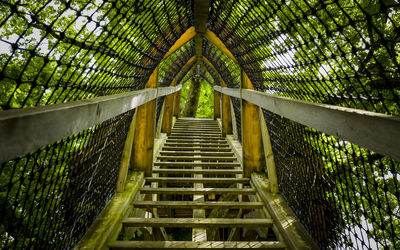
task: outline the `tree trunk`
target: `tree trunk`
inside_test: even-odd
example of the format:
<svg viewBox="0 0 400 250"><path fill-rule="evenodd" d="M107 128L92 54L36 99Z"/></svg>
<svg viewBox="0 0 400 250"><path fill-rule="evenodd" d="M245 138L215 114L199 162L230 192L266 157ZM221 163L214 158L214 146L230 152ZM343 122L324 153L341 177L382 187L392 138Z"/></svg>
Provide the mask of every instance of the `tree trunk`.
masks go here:
<svg viewBox="0 0 400 250"><path fill-rule="evenodd" d="M195 117L198 105L200 92L201 86L201 79L197 79L193 78L191 80L191 84L189 90L185 107L183 112L183 116L186 117Z"/></svg>

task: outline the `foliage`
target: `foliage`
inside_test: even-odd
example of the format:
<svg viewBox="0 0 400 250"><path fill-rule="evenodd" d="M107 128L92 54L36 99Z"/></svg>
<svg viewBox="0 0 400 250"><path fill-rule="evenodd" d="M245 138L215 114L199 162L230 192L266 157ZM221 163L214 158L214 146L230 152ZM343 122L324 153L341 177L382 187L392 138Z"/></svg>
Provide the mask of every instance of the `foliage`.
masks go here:
<svg viewBox="0 0 400 250"><path fill-rule="evenodd" d="M203 81L201 84L201 90L200 94L199 103L196 114L196 117L198 117L213 118L214 110L214 91L211 85Z"/></svg>

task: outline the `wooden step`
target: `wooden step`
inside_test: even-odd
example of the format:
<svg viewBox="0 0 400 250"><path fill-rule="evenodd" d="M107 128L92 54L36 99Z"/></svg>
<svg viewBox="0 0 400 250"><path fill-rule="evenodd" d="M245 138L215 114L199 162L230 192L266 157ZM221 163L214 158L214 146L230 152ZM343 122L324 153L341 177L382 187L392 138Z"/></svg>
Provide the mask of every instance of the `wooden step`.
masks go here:
<svg viewBox="0 0 400 250"><path fill-rule="evenodd" d="M207 147L211 146L214 147L229 147L229 144L225 143L226 144L219 143L221 144L211 143L198 143L200 142L195 143L191 143L173 142L167 142L163 145L165 146L169 146L188 147L198 147L196 146Z"/></svg>
<svg viewBox="0 0 400 250"><path fill-rule="evenodd" d="M217 208L230 209L258 209L263 207L263 202L220 202L216 201L208 202L184 201L135 201L133 203L134 207L139 208L156 208L177 209L175 208L184 209L213 209Z"/></svg>
<svg viewBox="0 0 400 250"><path fill-rule="evenodd" d="M152 188L144 187L139 190L143 194L179 194L183 195L184 194L196 194L200 195L213 194L255 194L255 190L252 188Z"/></svg>
<svg viewBox="0 0 400 250"><path fill-rule="evenodd" d="M221 132L219 131L200 131L182 130L176 130L172 129L171 134L172 135L176 135L180 134L185 135L189 134L192 135L221 135Z"/></svg>
<svg viewBox="0 0 400 250"><path fill-rule="evenodd" d="M164 151L188 151L192 150L209 151L221 151L228 152L232 150L229 148L211 147L173 147L165 146L161 149Z"/></svg>
<svg viewBox="0 0 400 250"><path fill-rule="evenodd" d="M170 167L175 166L182 166L193 167L197 166L202 167L219 167L223 168L234 167L240 167L240 163L238 162L154 162L154 166L166 166Z"/></svg>
<svg viewBox="0 0 400 250"><path fill-rule="evenodd" d="M208 156L234 156L234 153L232 152L203 152L185 151L160 151L160 155L177 156L191 156L195 155Z"/></svg>
<svg viewBox="0 0 400 250"><path fill-rule="evenodd" d="M242 170L228 169L153 169L153 173L166 174L242 174Z"/></svg>
<svg viewBox="0 0 400 250"><path fill-rule="evenodd" d="M131 218L133 217L121 219L124 226L135 227L172 227L181 228L216 227L221 228L244 227L273 227L273 219L248 219L226 218Z"/></svg>
<svg viewBox="0 0 400 250"><path fill-rule="evenodd" d="M203 139L207 140L212 139L224 139L226 138L221 135L185 135L181 134L175 135L172 134L167 138L172 139Z"/></svg>
<svg viewBox="0 0 400 250"><path fill-rule="evenodd" d="M156 250L167 249L177 249L198 250L221 249L227 250L242 249L260 249L279 250L286 249L287 246L283 243L276 241L202 241L198 242L190 241L116 241L109 245L110 249L152 249Z"/></svg>
<svg viewBox="0 0 400 250"><path fill-rule="evenodd" d="M201 127L174 127L173 126L172 131L187 131L196 132L201 131L199 132L208 131L214 132L216 131L221 133L221 132L220 128L216 127L212 128L213 127L205 127L207 128Z"/></svg>
<svg viewBox="0 0 400 250"><path fill-rule="evenodd" d="M230 183L248 183L250 179L248 178L193 178L183 177L185 178L179 177L148 177L144 179L147 183L151 182L166 183L164 182L173 183Z"/></svg>
<svg viewBox="0 0 400 250"><path fill-rule="evenodd" d="M200 156L202 157L196 156L198 157L190 156L158 156L157 159L160 160L170 160L183 161L187 160L206 161L235 161L238 159L235 157L223 157L205 156Z"/></svg>
<svg viewBox="0 0 400 250"><path fill-rule="evenodd" d="M166 141L166 142L177 143L177 142L184 143L210 143L221 144L225 144L228 142L224 139L209 140L205 139L206 140L200 139L169 139L169 137Z"/></svg>

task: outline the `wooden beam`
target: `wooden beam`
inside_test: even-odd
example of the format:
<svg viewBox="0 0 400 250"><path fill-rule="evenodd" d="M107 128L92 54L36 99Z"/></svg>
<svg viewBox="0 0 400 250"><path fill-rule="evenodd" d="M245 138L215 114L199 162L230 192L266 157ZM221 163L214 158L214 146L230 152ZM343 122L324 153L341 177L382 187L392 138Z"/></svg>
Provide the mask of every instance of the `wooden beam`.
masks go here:
<svg viewBox="0 0 400 250"><path fill-rule="evenodd" d="M134 145L133 147L132 164L135 170L144 171L146 177L152 175L153 152L154 140L155 121L156 105L156 99L149 102L138 107L136 124ZM152 74L149 79L146 85L147 88L157 88L158 66Z"/></svg>
<svg viewBox="0 0 400 250"><path fill-rule="evenodd" d="M220 93L216 91L214 91L214 120L216 120L216 119L221 117L221 104L220 106L221 100Z"/></svg>
<svg viewBox="0 0 400 250"><path fill-rule="evenodd" d="M108 241L113 241L117 239L118 235L122 228L121 219L128 215L131 204L142 186L144 182L144 175L140 172L134 172L130 177L128 181L124 192L115 194L96 218L83 237L73 249L106 249Z"/></svg>
<svg viewBox="0 0 400 250"><path fill-rule="evenodd" d="M163 60L167 58L168 57L185 44L189 41L194 38L197 33L194 26L192 26L183 33L180 38L176 41L166 54L164 55Z"/></svg>
<svg viewBox="0 0 400 250"><path fill-rule="evenodd" d="M261 201L263 202L275 224L280 234L284 238L284 242L288 245L288 249L320 249L313 240L297 217L296 216L281 195L268 192L268 181L264 174L258 174L254 173L251 177L251 181L252 185L256 189Z"/></svg>
<svg viewBox="0 0 400 250"><path fill-rule="evenodd" d="M222 135L225 136L228 134L232 134L232 118L231 109L230 98L228 95L222 94Z"/></svg>
<svg viewBox="0 0 400 250"><path fill-rule="evenodd" d="M204 37L209 41L212 43L224 53L231 59L236 63L238 64L238 62L231 52L225 45L217 36L217 35L208 29L207 29L204 34Z"/></svg>
<svg viewBox="0 0 400 250"><path fill-rule="evenodd" d="M258 106L252 103L242 99L241 102L242 107L241 112L242 143L243 151L243 169L244 177L250 177L252 172L261 172L265 165L265 161L263 149L263 144L261 132L259 110ZM241 84L243 89L253 89L253 85L245 72L241 69Z"/></svg>
<svg viewBox="0 0 400 250"><path fill-rule="evenodd" d="M202 242L186 241L115 241L110 245L110 249L150 249L154 250L173 249L198 250L221 249L227 250L246 249L261 249L280 250L287 249L286 244L280 242L274 241L208 241Z"/></svg>
<svg viewBox="0 0 400 250"><path fill-rule="evenodd" d="M125 188L126 180L128 174L128 170L130 165L131 158L134 139L134 135L135 131L136 123L137 112L135 110L135 113L132 119L126 139L123 151L122 158L119 171L118 180L117 178L116 192L124 192Z"/></svg>
<svg viewBox="0 0 400 250"><path fill-rule="evenodd" d="M269 133L263 113L260 107L259 106L260 122L262 139L263 139L264 152L267 169L269 184L270 192L275 194L279 192L278 183L275 164L274 155L272 149L272 145L270 139Z"/></svg>
<svg viewBox="0 0 400 250"><path fill-rule="evenodd" d="M175 117L179 117L180 111L180 104L181 94L181 90L180 90L176 92L174 96L174 103L173 114ZM180 83L179 86L182 86Z"/></svg>
<svg viewBox="0 0 400 250"><path fill-rule="evenodd" d="M388 115L361 110L331 105L313 103L269 94L252 90L242 90L242 98L272 112L304 125L325 133L367 148L382 155L388 156L400 162L400 152L399 148L400 134L400 118Z"/></svg>
<svg viewBox="0 0 400 250"><path fill-rule="evenodd" d="M174 102L174 94L170 94L166 96L164 102L164 111L162 119L161 133L167 133L167 135L170 135L171 134L172 122L173 108Z"/></svg>

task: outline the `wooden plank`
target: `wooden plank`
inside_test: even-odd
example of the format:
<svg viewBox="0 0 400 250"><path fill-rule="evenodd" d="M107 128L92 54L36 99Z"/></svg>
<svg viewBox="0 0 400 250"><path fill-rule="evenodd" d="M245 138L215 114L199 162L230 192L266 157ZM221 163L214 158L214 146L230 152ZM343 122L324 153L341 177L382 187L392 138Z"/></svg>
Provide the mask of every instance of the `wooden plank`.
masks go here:
<svg viewBox="0 0 400 250"><path fill-rule="evenodd" d="M190 156L158 156L158 159L161 160L171 160L182 161L193 160L198 159L202 161L235 161L238 159L235 157L222 157L204 156L200 157L202 158Z"/></svg>
<svg viewBox="0 0 400 250"><path fill-rule="evenodd" d="M229 148L210 147L170 147L164 146L163 149L163 151L188 151L192 150L207 151L219 151L228 152L232 150Z"/></svg>
<svg viewBox="0 0 400 250"><path fill-rule="evenodd" d="M192 26L183 33L180 38L176 41L166 54L163 56L163 60L167 58L168 57L185 44L189 41L197 34L194 26Z"/></svg>
<svg viewBox="0 0 400 250"><path fill-rule="evenodd" d="M180 111L180 105L181 93L182 91L180 90L176 92L174 98L174 103L173 114L175 117L179 117ZM180 83L178 86L182 86Z"/></svg>
<svg viewBox="0 0 400 250"><path fill-rule="evenodd" d="M272 145L270 139L269 133L263 113L260 107L259 109L261 132L263 140L264 152L267 169L269 184L270 191L273 193L277 193L279 192L278 181L276 171L274 156L272 149Z"/></svg>
<svg viewBox="0 0 400 250"><path fill-rule="evenodd" d="M137 112L137 116L135 134L135 138L133 146L132 157L132 164L135 170L144 171L145 176L151 176L152 174L153 153L155 126L156 104L156 99L138 107ZM155 88L157 85L158 71L157 67L153 72L148 81L146 85L149 88Z"/></svg>
<svg viewBox="0 0 400 250"><path fill-rule="evenodd" d="M121 161L116 187L116 192L123 192L125 188L126 180L128 174L128 170L130 165L133 146L134 140L134 135L135 131L136 123L137 112L135 112L130 125L128 133L126 138Z"/></svg>
<svg viewBox="0 0 400 250"><path fill-rule="evenodd" d="M166 96L164 102L164 111L162 119L161 133L167 133L165 134L170 135L171 134L172 122L173 110L174 98L174 94L170 94Z"/></svg>
<svg viewBox="0 0 400 250"><path fill-rule="evenodd" d="M200 140L180 139L168 139L167 142L170 143L180 143L184 144L195 143L209 143L218 144L222 144L222 145L227 143L227 141L221 140Z"/></svg>
<svg viewBox="0 0 400 250"><path fill-rule="evenodd" d="M247 101L242 99L241 102L241 117L242 139L243 161L243 167L244 177L250 177L252 172L261 172L265 166L265 161L263 143L262 139L260 122L259 107ZM243 89L252 89L253 85L245 72L241 69L241 83Z"/></svg>
<svg viewBox="0 0 400 250"><path fill-rule="evenodd" d="M233 130L232 129L232 120L231 105L231 101L229 96L224 94L222 94L222 135L225 136L228 134L232 134Z"/></svg>
<svg viewBox="0 0 400 250"><path fill-rule="evenodd" d="M216 135L184 135L172 135L172 134L168 137L171 139L207 139L224 139L224 137Z"/></svg>
<svg viewBox="0 0 400 250"><path fill-rule="evenodd" d="M235 154L232 152L202 152L184 151L160 151L160 155L179 156L191 156L195 155L208 156L232 156Z"/></svg>
<svg viewBox="0 0 400 250"><path fill-rule="evenodd" d="M367 148L378 153L389 156L400 162L400 152L399 148L400 134L400 118L388 115L372 112L331 105L314 103L277 96L252 90L243 90L242 94L243 98L272 112L302 124L316 129L319 131L329 134Z"/></svg>
<svg viewBox="0 0 400 250"><path fill-rule="evenodd" d="M154 162L154 166L166 166L170 167L173 166L180 166L191 167L195 166L210 167L240 167L240 163L236 162ZM201 158L197 158L197 159L201 160ZM199 153L201 152L196 152Z"/></svg>
<svg viewBox="0 0 400 250"><path fill-rule="evenodd" d="M141 188L140 192L144 194L200 194L204 195L209 194L247 194L247 195L251 194L255 194L255 189L251 188Z"/></svg>
<svg viewBox="0 0 400 250"><path fill-rule="evenodd" d="M276 226L290 249L319 249L319 248L312 239L304 227L287 204L281 195L268 192L268 182L266 177L262 174L257 174L253 173L251 177L252 182L251 182L268 211L274 221Z"/></svg>
<svg viewBox="0 0 400 250"><path fill-rule="evenodd" d="M205 227L216 227L220 228L241 227L270 227L273 225L273 221L270 219L245 219L223 218L126 218L122 220L123 226L138 227L171 227L182 228Z"/></svg>
<svg viewBox="0 0 400 250"><path fill-rule="evenodd" d="M226 143L223 144L219 143L178 143L174 143L168 142L163 145L168 146L176 146L191 147L195 147L200 146L205 147L209 146L218 147L228 147L230 146Z"/></svg>
<svg viewBox="0 0 400 250"><path fill-rule="evenodd" d="M230 169L203 169L199 168L201 169L155 169L154 168L153 173L166 174L242 174L242 170Z"/></svg>
<svg viewBox="0 0 400 250"><path fill-rule="evenodd" d="M140 172L135 172L129 178L124 192L114 194L113 196L104 208L96 218L85 234L73 249L103 249L107 246L107 242L116 240L122 226L120 220L129 213L129 208L140 188L144 182L144 175Z"/></svg>
<svg viewBox="0 0 400 250"><path fill-rule="evenodd" d="M222 132L213 130L215 131L210 130L208 131L203 131L201 134L200 131L192 131L188 130L186 131L182 130L178 130L174 129L173 131L172 129L172 135L194 135L209 136L220 135L221 133Z"/></svg>
<svg viewBox="0 0 400 250"><path fill-rule="evenodd" d="M258 209L264 206L262 202L225 202L221 201L219 202L211 201L207 202L201 201L202 202L196 201L134 201L133 206L137 208L160 208L173 209L177 208L186 209L219 209L217 208L226 209Z"/></svg>
<svg viewBox="0 0 400 250"><path fill-rule="evenodd" d="M217 118L221 118L221 100L220 93L216 91L214 91L214 116L213 116L216 121Z"/></svg>
<svg viewBox="0 0 400 250"><path fill-rule="evenodd" d="M247 183L249 182L249 178L196 178L168 177L148 177L147 179L146 177L146 182L154 182L163 183L167 182L172 183L196 183L194 182L203 183Z"/></svg>
<svg viewBox="0 0 400 250"><path fill-rule="evenodd" d="M284 243L273 241L207 241L199 242L189 241L116 241L109 245L110 249L152 249L154 250L171 249L202 250L217 249L231 250L244 249L258 249L281 250L286 249L286 245Z"/></svg>
<svg viewBox="0 0 400 250"><path fill-rule="evenodd" d="M157 90L157 98L160 97L168 95L173 94L181 90L182 85L177 85L179 86L162 87L158 87Z"/></svg>

